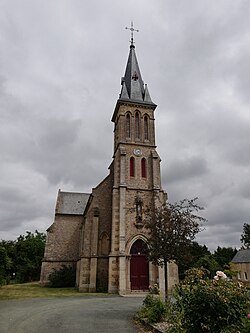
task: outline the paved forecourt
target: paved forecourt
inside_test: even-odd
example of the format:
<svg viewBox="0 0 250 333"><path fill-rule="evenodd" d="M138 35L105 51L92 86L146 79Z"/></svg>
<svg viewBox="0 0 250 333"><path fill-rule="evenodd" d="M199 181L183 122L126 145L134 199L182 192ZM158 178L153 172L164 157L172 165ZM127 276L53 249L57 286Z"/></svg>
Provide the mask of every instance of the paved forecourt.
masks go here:
<svg viewBox="0 0 250 333"><path fill-rule="evenodd" d="M0 301L0 333L58 333L65 332L69 333L74 332L94 333L103 332L136 333L136 329L133 326L133 317L139 306L142 305L143 297L121 297L117 296L97 297L77 297L38 298L19 300L7 300Z"/></svg>

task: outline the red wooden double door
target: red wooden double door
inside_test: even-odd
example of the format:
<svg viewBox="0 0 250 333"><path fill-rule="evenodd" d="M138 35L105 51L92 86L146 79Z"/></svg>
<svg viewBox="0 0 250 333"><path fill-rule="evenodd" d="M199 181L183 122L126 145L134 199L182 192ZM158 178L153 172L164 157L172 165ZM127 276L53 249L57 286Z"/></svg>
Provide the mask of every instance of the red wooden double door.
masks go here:
<svg viewBox="0 0 250 333"><path fill-rule="evenodd" d="M130 253L131 254L130 267L130 272L131 290L148 290L149 286L149 264L146 257L146 243L139 239L132 245Z"/></svg>

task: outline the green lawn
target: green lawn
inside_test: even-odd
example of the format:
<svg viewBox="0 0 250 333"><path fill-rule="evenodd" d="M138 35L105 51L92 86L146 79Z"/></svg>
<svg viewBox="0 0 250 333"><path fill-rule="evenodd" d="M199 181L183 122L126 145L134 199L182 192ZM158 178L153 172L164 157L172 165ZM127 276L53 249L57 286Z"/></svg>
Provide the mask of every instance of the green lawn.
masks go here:
<svg viewBox="0 0 250 333"><path fill-rule="evenodd" d="M76 296L106 295L108 294L92 293L83 293L79 292L74 288L53 288L41 287L38 282L31 282L33 283L15 284L7 285L0 287L0 300L7 299L33 298L50 297L55 297Z"/></svg>

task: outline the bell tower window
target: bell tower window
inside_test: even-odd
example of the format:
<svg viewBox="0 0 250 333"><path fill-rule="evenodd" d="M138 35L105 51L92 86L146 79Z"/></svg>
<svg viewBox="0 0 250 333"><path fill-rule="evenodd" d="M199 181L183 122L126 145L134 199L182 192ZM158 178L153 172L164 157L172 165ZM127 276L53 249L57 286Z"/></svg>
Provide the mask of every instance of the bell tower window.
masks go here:
<svg viewBox="0 0 250 333"><path fill-rule="evenodd" d="M147 176L146 160L145 158L142 158L141 161L141 174L142 178L146 178Z"/></svg>
<svg viewBox="0 0 250 333"><path fill-rule="evenodd" d="M145 116L144 119L144 140L149 140L149 130L148 126L149 126L148 120L148 116Z"/></svg>
<svg viewBox="0 0 250 333"><path fill-rule="evenodd" d="M130 160L130 177L134 177L135 175L135 161L134 157L131 157Z"/></svg>
<svg viewBox="0 0 250 333"><path fill-rule="evenodd" d="M130 138L131 136L131 118L129 113L127 113L126 118L126 138Z"/></svg>
<svg viewBox="0 0 250 333"><path fill-rule="evenodd" d="M139 112L136 112L135 115L135 137L136 139L140 139L140 117Z"/></svg>

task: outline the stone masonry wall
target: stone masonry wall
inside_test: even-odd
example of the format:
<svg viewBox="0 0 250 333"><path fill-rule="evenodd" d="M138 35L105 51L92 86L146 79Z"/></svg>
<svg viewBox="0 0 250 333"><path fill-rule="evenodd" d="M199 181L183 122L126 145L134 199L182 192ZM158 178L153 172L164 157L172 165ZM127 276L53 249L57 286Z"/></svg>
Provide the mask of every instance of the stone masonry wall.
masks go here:
<svg viewBox="0 0 250 333"><path fill-rule="evenodd" d="M55 216L55 221L50 227L47 232L47 237L46 241L45 252L43 261L41 275L41 283L43 284L48 281L48 276L53 268L59 268L62 264L66 264L75 265L76 262L79 256L80 229L83 217L80 215L63 215L59 214Z"/></svg>
<svg viewBox="0 0 250 333"><path fill-rule="evenodd" d="M107 290L108 282L108 257L110 250L111 233L112 213L112 192L113 182L112 175L108 175L96 188L93 189L92 195L92 199L85 218L83 236L84 234L84 239L80 240L83 242L81 257L80 261L84 262L92 257L97 257L97 274L96 279L98 283L98 289ZM90 270L86 271L86 265L82 264L79 270L79 290L86 290L87 286L87 281L91 280L85 275L91 274L91 266ZM108 249L106 256L100 253L101 239L104 234L108 236L104 240L110 243L107 245ZM93 224L94 218L98 218L98 224L94 223ZM94 241L98 243L93 244L93 235L95 236L98 235ZM96 230L92 230L93 227L98 229ZM93 250L97 248L97 251Z"/></svg>
<svg viewBox="0 0 250 333"><path fill-rule="evenodd" d="M84 217L80 215L62 215L60 214L55 216L55 220L51 227L48 229L47 236L45 253L44 260L60 260L75 261L78 259L79 253L80 230L80 226Z"/></svg>

